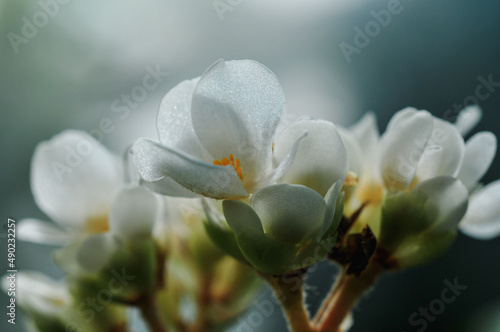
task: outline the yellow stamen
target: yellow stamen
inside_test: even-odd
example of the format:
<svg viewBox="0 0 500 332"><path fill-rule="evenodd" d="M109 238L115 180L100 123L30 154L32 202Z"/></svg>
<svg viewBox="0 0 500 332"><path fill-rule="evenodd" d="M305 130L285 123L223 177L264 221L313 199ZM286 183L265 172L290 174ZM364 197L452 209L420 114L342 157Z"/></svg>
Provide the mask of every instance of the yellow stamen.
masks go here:
<svg viewBox="0 0 500 332"><path fill-rule="evenodd" d="M213 163L214 165L223 166L227 166L232 165L241 181L242 179L243 181L243 174L241 168L241 164L239 159L235 159L233 154L229 154L229 160L228 158L224 158L221 160L214 160Z"/></svg>
<svg viewBox="0 0 500 332"><path fill-rule="evenodd" d="M358 183L358 175L355 173L351 171L349 171L345 180L344 185L345 186L349 187L356 186Z"/></svg>
<svg viewBox="0 0 500 332"><path fill-rule="evenodd" d="M109 230L109 226L108 219L106 216L100 216L102 217L97 217L91 218L86 221L85 227L86 231L93 234L106 232Z"/></svg>

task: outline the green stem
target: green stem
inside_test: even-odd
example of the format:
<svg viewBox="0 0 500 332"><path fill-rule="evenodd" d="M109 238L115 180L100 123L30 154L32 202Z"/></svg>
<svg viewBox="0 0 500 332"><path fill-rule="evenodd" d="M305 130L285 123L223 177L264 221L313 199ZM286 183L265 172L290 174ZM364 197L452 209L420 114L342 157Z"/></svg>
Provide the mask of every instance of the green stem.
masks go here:
<svg viewBox="0 0 500 332"><path fill-rule="evenodd" d="M335 332L340 331L340 327L342 323L362 295L372 287L376 280L383 270L381 266L376 261L372 260L371 261L364 272L359 276L342 273L334 289L335 293L324 313L322 318L318 321L317 330L319 332Z"/></svg>
<svg viewBox="0 0 500 332"><path fill-rule="evenodd" d="M276 277L269 275L261 274L264 278L274 290L274 295L279 302L286 316L289 326L291 332L313 332L313 329L310 320L309 314L305 306L304 300L305 294L303 290L303 278L298 276L290 278L282 277Z"/></svg>

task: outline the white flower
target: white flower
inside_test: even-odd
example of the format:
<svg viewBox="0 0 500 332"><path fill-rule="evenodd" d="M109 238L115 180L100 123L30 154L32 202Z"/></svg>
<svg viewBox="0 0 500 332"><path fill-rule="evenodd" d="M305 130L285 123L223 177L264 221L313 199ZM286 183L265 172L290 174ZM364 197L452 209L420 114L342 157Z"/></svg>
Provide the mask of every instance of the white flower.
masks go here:
<svg viewBox="0 0 500 332"><path fill-rule="evenodd" d="M500 198L500 180L495 181L483 187L478 183L486 173L493 161L497 150L497 140L495 135L490 132L479 132L472 136L466 143L464 158L458 177L470 191L469 204L466 214L459 225L460 230L464 233L474 238L487 240L500 235ZM457 121L457 128L463 128L462 132L465 136L477 123L481 118L481 111L479 107L472 106L467 108L459 114Z"/></svg>
<svg viewBox="0 0 500 332"><path fill-rule="evenodd" d="M380 210L386 195L392 192L404 192L413 190L421 186L431 186L438 191L445 190L431 184L440 183L443 177L452 179L461 189L465 189L456 178L460 170L465 152L465 145L459 132L454 125L434 117L426 111L418 111L412 108L407 108L395 114L389 123L386 132L380 138L373 113L369 113L358 123L352 127L350 131L342 130L342 134L348 150L351 170L359 174L359 185L350 197L346 207L348 214L352 213L363 204L367 204L361 216L361 220L369 222L376 233L380 222ZM459 190L453 193L453 201L466 204L468 197L467 190ZM448 207L442 206L438 209L444 210Z"/></svg>
<svg viewBox="0 0 500 332"><path fill-rule="evenodd" d="M216 233L221 236L214 239L225 251L238 258L239 251L257 269L264 272L277 274L311 265L322 259L336 241L332 241L342 214L341 204L343 197L338 195L348 172L347 152L339 133L334 125L326 121L316 120L301 120L286 128L276 141L274 148L274 163L282 165L294 143L307 132L307 136L303 138L296 152L294 161L289 161L288 169L280 180L278 184L266 186L256 191L247 202L235 200L224 200L223 205L224 216L233 233L234 239L227 235L225 224L213 209L208 211L209 221L212 220L213 228L223 230ZM235 238L238 248L230 247Z"/></svg>
<svg viewBox="0 0 500 332"><path fill-rule="evenodd" d="M79 274L82 270L96 272L109 263L110 259L123 244L139 240L152 238L152 228L159 221L161 205L155 194L144 188L134 184L124 185L121 159L115 156L89 135L80 131L68 130L37 146L32 160L31 183L33 194L38 205L47 215L59 225L34 219L21 220L18 226L19 239L45 244L69 246L56 252L56 259L67 271Z"/></svg>
<svg viewBox="0 0 500 332"><path fill-rule="evenodd" d="M500 186L498 181L479 189L478 181L483 177L493 160L496 150L496 137L490 132L477 133L465 143L461 135L467 135L481 118L481 110L475 105L463 110L459 115L456 123L452 124L432 116L429 112L408 108L396 113L390 122L384 135L380 138L376 125L375 117L370 113L350 129L341 131L348 150L351 170L360 175L358 187L348 194L346 206L347 215L351 214L365 204L359 220L360 225L368 223L374 229L376 234L384 233L379 240L389 246L401 245L401 240L397 243L389 243L388 237L406 236L396 223L404 224L408 222L400 219L413 219L409 214L412 207L412 199L425 212L426 226L413 232L427 235L404 240L407 251L401 248L397 249L400 257L411 254L410 250L426 252L419 259L427 255L431 256L437 252L426 251L421 248L440 245L439 250L444 250L448 246L440 243L448 243L455 237L457 226L465 233L478 238L492 238L500 233L500 211L497 202L500 195ZM406 207L407 214L398 204ZM412 264L418 263L416 259L412 259Z"/></svg>
<svg viewBox="0 0 500 332"><path fill-rule="evenodd" d="M370 113L349 130L341 130L348 152L351 170L359 174L359 185L348 193L346 200L346 213L349 217L362 207L362 211L355 225L355 231L368 223L378 238L379 251L385 250L391 260L385 262L399 267L421 264L435 257L447 249L457 234L457 227L467 208L469 193L458 177L463 165L466 148L463 139L457 126L432 116L429 112L407 108L396 113L390 121L384 134L379 136L374 115ZM467 131L469 124L461 122L461 131Z"/></svg>
<svg viewBox="0 0 500 332"><path fill-rule="evenodd" d="M39 272L17 272L17 284L15 297L17 306L22 309L28 319L24 320L28 331L33 332L56 331L71 331L78 330L84 332L106 332L125 324L125 309L105 303L97 310L78 301L68 283L61 281L56 281ZM8 292L10 287L8 275L1 279L4 292ZM86 300L91 298L86 296Z"/></svg>
<svg viewBox="0 0 500 332"><path fill-rule="evenodd" d="M19 222L18 231L20 239L43 244L65 245L83 234L90 234L102 232L109 229L108 218L109 209L115 196L123 185L121 159L112 154L92 137L84 132L73 130L68 130L54 136L51 140L39 143L35 150L31 165L31 189L38 207L58 225L34 219L26 219Z"/></svg>
<svg viewBox="0 0 500 332"><path fill-rule="evenodd" d="M64 314L72 304L73 300L66 284L62 282L57 282L38 272L18 272L16 276L16 304L32 316L37 316L44 317L48 322L50 319L59 320L60 324L63 320ZM7 293L10 287L10 281L7 275L2 278L2 289Z"/></svg>
<svg viewBox="0 0 500 332"><path fill-rule="evenodd" d="M274 134L283 114L285 105L283 91L275 75L261 64L250 60L234 61L218 60L199 78L182 82L170 91L162 100L157 121L160 143L145 139L138 140L133 147L134 160L145 185L164 195L194 197L194 193L218 199L245 197L254 192L259 188L280 178L286 170L303 134L292 145L291 150L286 152L288 157L273 169L272 164L272 145Z"/></svg>
<svg viewBox="0 0 500 332"><path fill-rule="evenodd" d="M109 211L109 231L89 235L75 241L69 246L58 250L55 255L56 261L68 272L76 276L91 273L98 273L105 267L112 263L118 252L125 256L128 248L132 248L137 243L150 240L152 236L153 228L158 221L162 211L160 200L150 191L141 187L132 185L124 187L116 196Z"/></svg>

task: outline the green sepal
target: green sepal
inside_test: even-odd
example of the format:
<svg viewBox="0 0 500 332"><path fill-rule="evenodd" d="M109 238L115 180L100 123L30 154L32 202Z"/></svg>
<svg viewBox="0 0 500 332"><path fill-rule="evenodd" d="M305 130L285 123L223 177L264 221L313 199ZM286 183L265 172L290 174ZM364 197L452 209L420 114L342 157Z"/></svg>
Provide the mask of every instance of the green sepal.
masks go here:
<svg viewBox="0 0 500 332"><path fill-rule="evenodd" d="M341 192L340 192L337 198L335 212L332 223L329 228L322 237L320 242L330 238L334 235L336 234L338 227L340 224L343 215L344 209L345 192L343 191Z"/></svg>
<svg viewBox="0 0 500 332"><path fill-rule="evenodd" d="M405 268L424 264L440 256L452 245L457 234L457 229L440 222L438 216L438 208L429 202L430 197L417 190L409 192L389 193L382 208L382 220L379 241L379 254L388 267Z"/></svg>
<svg viewBox="0 0 500 332"><path fill-rule="evenodd" d="M205 212L206 218L203 218L203 224L206 232L210 238L222 251L236 259L242 262L247 263L247 261L244 256L240 250L234 233L225 221L221 220L211 209L207 202L203 200L203 205Z"/></svg>
<svg viewBox="0 0 500 332"><path fill-rule="evenodd" d="M121 242L120 248L113 255L106 266L97 273L77 275L68 277L72 293L77 297L87 296L96 297L100 291L107 290L111 296L111 301L118 303L132 303L140 297L154 292L157 280L157 265L156 248L152 239L138 239L132 242Z"/></svg>

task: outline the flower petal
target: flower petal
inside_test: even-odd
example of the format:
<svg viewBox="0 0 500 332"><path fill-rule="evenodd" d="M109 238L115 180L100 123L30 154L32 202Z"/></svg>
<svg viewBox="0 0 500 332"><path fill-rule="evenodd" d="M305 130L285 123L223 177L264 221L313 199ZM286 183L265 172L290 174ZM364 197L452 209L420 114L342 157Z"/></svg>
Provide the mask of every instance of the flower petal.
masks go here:
<svg viewBox="0 0 500 332"><path fill-rule="evenodd" d="M464 215L467 209L469 193L463 184L458 180L449 176L441 176L423 182L419 184L411 191L411 195L415 195L417 201L419 197L424 197L424 205L423 207L432 218L432 229L438 228L442 230L453 230L458 224Z"/></svg>
<svg viewBox="0 0 500 332"><path fill-rule="evenodd" d="M362 150L362 152L364 167L368 169L373 169L373 163L375 162L378 150L378 145L380 138L379 130L377 124L377 120L375 115L373 112L369 112L364 115L362 119L350 127L350 131L353 135L359 144Z"/></svg>
<svg viewBox="0 0 500 332"><path fill-rule="evenodd" d="M110 231L123 239L132 240L138 237L151 237L153 227L160 213L161 204L157 197L150 191L144 188L137 186L131 186L121 190L116 197L112 205L109 217L109 221Z"/></svg>
<svg viewBox="0 0 500 332"><path fill-rule="evenodd" d="M40 244L62 246L68 244L73 238L72 234L69 233L52 223L31 218L20 220L17 224L17 236L19 240Z"/></svg>
<svg viewBox="0 0 500 332"><path fill-rule="evenodd" d="M296 244L309 239L310 236L322 229L326 208L326 204L324 198L315 191L304 186L287 184L279 184L262 188L253 195L251 199L251 205L261 219L264 232L268 234L279 241L292 244Z"/></svg>
<svg viewBox="0 0 500 332"><path fill-rule="evenodd" d="M196 159L176 149L163 146L156 142L146 139L139 139L133 146L134 161L142 179L149 182L154 182L162 179L166 176L170 177L178 183L189 190L202 195L214 198L226 198L242 196L246 196L247 193L238 175L232 166L219 166L211 165Z"/></svg>
<svg viewBox="0 0 500 332"><path fill-rule="evenodd" d="M438 172L439 167L442 159L443 150L443 146L434 145L428 146L425 149L423 153L419 162L416 175L419 181L424 181L431 178L435 177Z"/></svg>
<svg viewBox="0 0 500 332"><path fill-rule="evenodd" d="M219 60L208 69L202 76L194 92L192 103L192 119L195 132L205 148L217 161L226 158L231 154L240 159L243 173L252 178L258 177L270 162L273 136L284 111L284 95L281 87L276 77L269 69L258 63L250 60L234 61L227 61Z"/></svg>
<svg viewBox="0 0 500 332"><path fill-rule="evenodd" d="M276 181L280 180L283 176L289 169L292 165L296 157L296 155L302 139L307 136L307 130L298 137L290 148L287 154L284 156L275 169L271 174L270 179L265 181L270 184L274 184Z"/></svg>
<svg viewBox="0 0 500 332"><path fill-rule="evenodd" d="M164 177L159 180L151 182L146 181L142 180L140 182L141 185L157 193L162 195L176 197L193 198L198 196L197 194L187 189L176 182L172 178Z"/></svg>
<svg viewBox="0 0 500 332"><path fill-rule="evenodd" d="M341 331L346 332L350 330L354 324L354 321L352 312L350 312L344 319L341 324L340 327Z"/></svg>
<svg viewBox="0 0 500 332"><path fill-rule="evenodd" d="M53 315L59 313L63 306L70 305L71 297L69 292L64 283L56 281L41 273L33 271L23 272L17 273L17 282L18 288L16 294L16 299L23 308L34 310L36 312L42 312ZM6 294L10 287L7 278L3 277L2 280L2 287Z"/></svg>
<svg viewBox="0 0 500 332"><path fill-rule="evenodd" d="M433 129L431 137L428 142L426 149L418 165L417 174L420 181L434 177L441 176L457 176L462 163L465 151L465 144L462 137L454 125L448 122L434 118L433 121ZM419 170L421 167L426 169L425 178ZM439 152L435 150L435 147L440 147ZM429 147L431 150L427 151ZM430 165L425 164L430 163Z"/></svg>
<svg viewBox="0 0 500 332"><path fill-rule="evenodd" d="M195 88L199 81L199 77L194 79L184 81L179 84L168 92L162 100L159 110L157 120L157 125L160 141L163 145L174 147L200 159L207 161L210 157L200 143L197 135L194 130L191 117L191 102Z"/></svg>
<svg viewBox="0 0 500 332"><path fill-rule="evenodd" d="M67 130L55 136L50 140L39 144L35 150L31 166L31 187L37 205L53 220L70 227L82 228L86 220L107 215L112 200L122 183L122 169L120 159L112 154L91 136L84 132L72 130Z"/></svg>
<svg viewBox="0 0 500 332"><path fill-rule="evenodd" d="M331 186L340 179L344 180L348 171L348 164L347 151L342 139L338 131L333 123L321 120L305 120L293 124L285 130L275 143L275 155L278 160L283 160L295 141L306 131L309 134L302 140L297 152L295 160L281 180L287 183L303 185L315 190L324 197Z"/></svg>
<svg viewBox="0 0 500 332"><path fill-rule="evenodd" d="M470 105L461 110L457 117L455 125L462 136L465 136L478 124L482 117L482 110L479 106L475 105Z"/></svg>
<svg viewBox="0 0 500 332"><path fill-rule="evenodd" d="M442 175L456 176L460 169L464 157L465 149L465 144L463 139L456 127L450 123L436 118L434 118L434 125L432 135L429 141L429 145L438 145L443 147L443 152L439 167L436 176L444 176Z"/></svg>
<svg viewBox="0 0 500 332"><path fill-rule="evenodd" d="M362 176L363 173L373 170L373 161L371 165L368 165L367 161L369 158L364 152L359 143L351 131L341 127L336 127L341 135L343 141L347 151L348 162L349 166L349 170L355 173L359 176Z"/></svg>
<svg viewBox="0 0 500 332"><path fill-rule="evenodd" d="M412 108L407 108L395 114L388 125L388 129L382 137L380 145L380 161L381 173L384 183L387 188L394 188L400 190L406 189L412 181L416 172L418 164L428 140L431 136L433 125L433 120L431 114L426 111L418 111Z"/></svg>
<svg viewBox="0 0 500 332"><path fill-rule="evenodd" d="M461 180L464 185L470 189L472 189L488 170L496 154L497 146L497 140L495 135L490 132L480 132L471 137L467 142L465 146L465 154L463 164L457 177Z"/></svg>
<svg viewBox="0 0 500 332"><path fill-rule="evenodd" d="M500 235L500 179L484 187L471 195L468 209L466 214L459 226L461 231L467 235L479 239L486 240L494 238Z"/></svg>

